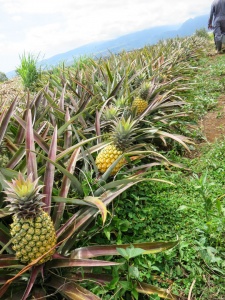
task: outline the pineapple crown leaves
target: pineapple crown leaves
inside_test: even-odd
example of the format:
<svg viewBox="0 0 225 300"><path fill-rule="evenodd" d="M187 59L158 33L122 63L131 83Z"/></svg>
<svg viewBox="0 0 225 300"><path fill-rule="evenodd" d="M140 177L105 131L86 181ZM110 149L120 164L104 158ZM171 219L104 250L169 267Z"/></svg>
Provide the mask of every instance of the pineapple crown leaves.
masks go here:
<svg viewBox="0 0 225 300"><path fill-rule="evenodd" d="M140 88L139 95L141 99L143 99L147 101L149 101L150 97L152 93L152 84L149 82L144 82L141 86Z"/></svg>
<svg viewBox="0 0 225 300"><path fill-rule="evenodd" d="M135 135L137 131L138 127L137 126L137 120L135 120L130 117L127 118L123 117L121 119L117 119L113 121L111 127L112 139L115 144L122 150L124 150L128 148L133 144Z"/></svg>
<svg viewBox="0 0 225 300"><path fill-rule="evenodd" d="M5 207L9 208L9 211L13 211L17 214L21 216L36 215L41 207L45 204L40 201L44 196L43 194L39 194L39 190L44 186L38 184L39 177L33 181L32 178L32 173L25 179L23 175L19 172L17 179L13 179L12 182L5 181L9 188L6 188L5 192L7 196L5 200L10 203Z"/></svg>
<svg viewBox="0 0 225 300"><path fill-rule="evenodd" d="M115 106L111 105L107 107L106 107L103 113L103 119L109 121L116 117L117 117L119 109Z"/></svg>

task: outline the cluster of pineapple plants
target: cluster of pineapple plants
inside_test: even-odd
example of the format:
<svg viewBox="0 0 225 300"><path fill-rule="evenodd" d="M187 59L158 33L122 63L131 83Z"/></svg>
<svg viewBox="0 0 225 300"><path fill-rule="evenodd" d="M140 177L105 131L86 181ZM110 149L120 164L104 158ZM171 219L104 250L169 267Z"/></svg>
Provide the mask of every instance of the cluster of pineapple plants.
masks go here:
<svg viewBox="0 0 225 300"><path fill-rule="evenodd" d="M188 150L189 138L171 131L170 120L182 118L186 114L182 109L185 103L180 92L188 88L185 79L192 66L186 58L195 59L203 52L203 45L199 42L197 49L198 38L194 41L188 38L184 40L179 39L137 51L112 55L107 59L96 61L90 60L85 68L60 68L46 75L42 86L37 93L27 97L23 111L16 109L18 99L13 100L7 111L2 111L0 117L1 132L0 143L7 153L7 161L0 165L0 176L1 222L0 241L2 248L0 254L0 275L1 281L0 296L4 299L44 299L51 294L57 299L100 299L79 283L81 279L101 281L94 271L94 267L119 265L116 261L101 260L92 258L110 255L121 255L117 245L110 245L104 248L99 245L82 247L83 236L88 235L88 228L100 213L104 226L112 201L131 186L140 182L149 180L162 181L157 178L150 178L146 176L153 165L174 164L161 154L158 139L164 144L171 139L179 143ZM133 245L135 249L142 248L144 254L155 253L169 249L177 245L178 240L166 242L147 242ZM164 290L140 282L134 286L139 293L147 294L158 293L164 298L177 300L177 296ZM119 245L119 248L126 249L131 245ZM105 278L102 273L102 282L109 283ZM88 271L82 274L81 269L86 267ZM183 46L189 44L189 51Z"/></svg>

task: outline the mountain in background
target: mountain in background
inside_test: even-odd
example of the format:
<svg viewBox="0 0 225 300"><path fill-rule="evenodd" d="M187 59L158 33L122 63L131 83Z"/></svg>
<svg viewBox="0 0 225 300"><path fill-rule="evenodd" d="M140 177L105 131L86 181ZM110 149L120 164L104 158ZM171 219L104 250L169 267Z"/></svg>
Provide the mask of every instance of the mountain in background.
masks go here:
<svg viewBox="0 0 225 300"><path fill-rule="evenodd" d="M99 57L109 55L109 53L118 53L122 51L128 51L138 49L143 47L147 45L151 45L155 44L159 41L165 39L177 37L182 37L189 36L195 33L196 30L204 28L207 30L208 19L209 15L204 15L189 19L180 26L165 26L155 27L132 33L111 40L93 43L88 44L74 49L64 53L59 54L47 59L40 61L39 64L43 69L48 69L57 65L63 62L67 65L71 64L78 58L86 55L98 58ZM15 71L11 71L6 74L8 78L15 76Z"/></svg>

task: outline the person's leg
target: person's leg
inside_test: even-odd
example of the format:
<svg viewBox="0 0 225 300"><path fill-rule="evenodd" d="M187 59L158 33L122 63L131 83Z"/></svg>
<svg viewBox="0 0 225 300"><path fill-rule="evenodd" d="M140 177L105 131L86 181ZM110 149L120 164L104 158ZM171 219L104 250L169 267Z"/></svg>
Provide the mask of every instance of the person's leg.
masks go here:
<svg viewBox="0 0 225 300"><path fill-rule="evenodd" d="M220 23L220 25L222 37L221 42L222 40L222 47L224 43L225 45L225 20L221 20Z"/></svg>
<svg viewBox="0 0 225 300"><path fill-rule="evenodd" d="M215 24L214 29L215 42L216 46L217 52L221 52L222 46L222 39L221 24L219 23L222 23L217 21Z"/></svg>

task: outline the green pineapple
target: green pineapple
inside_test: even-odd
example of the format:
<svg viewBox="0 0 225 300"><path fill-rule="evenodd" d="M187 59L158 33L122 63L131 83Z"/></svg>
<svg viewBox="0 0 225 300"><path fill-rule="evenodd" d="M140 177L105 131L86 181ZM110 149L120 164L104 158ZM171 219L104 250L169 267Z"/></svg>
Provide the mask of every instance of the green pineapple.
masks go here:
<svg viewBox="0 0 225 300"><path fill-rule="evenodd" d="M103 120L109 122L107 121L112 121L112 119L116 118L118 114L118 110L119 111L117 107L113 105L111 105L107 107L106 106L103 112L103 115L102 116Z"/></svg>
<svg viewBox="0 0 225 300"><path fill-rule="evenodd" d="M140 98L142 98L144 100L149 101L149 99L151 95L151 84L147 82L145 82L141 87L139 94Z"/></svg>
<svg viewBox="0 0 225 300"><path fill-rule="evenodd" d="M132 121L131 118L126 119L123 117L122 119L114 121L112 128L111 134L112 144L108 145L100 151L96 159L96 164L98 169L100 173L104 173L113 163L120 156L132 145L136 128L135 121ZM119 170L122 166L126 164L126 159L122 158L111 172L111 175L115 175Z"/></svg>
<svg viewBox="0 0 225 300"><path fill-rule="evenodd" d="M47 254L37 263L40 264L50 260L55 251L54 247L56 244L56 233L51 218L42 208L44 204L41 200L44 196L38 192L43 187L38 185L38 179L33 182L31 173L26 180L20 172L18 178L7 183L9 187L4 191L7 195L5 201L10 202L7 206L14 214L10 232L12 237L13 249L16 253L16 257L23 263L28 264L45 254Z"/></svg>

